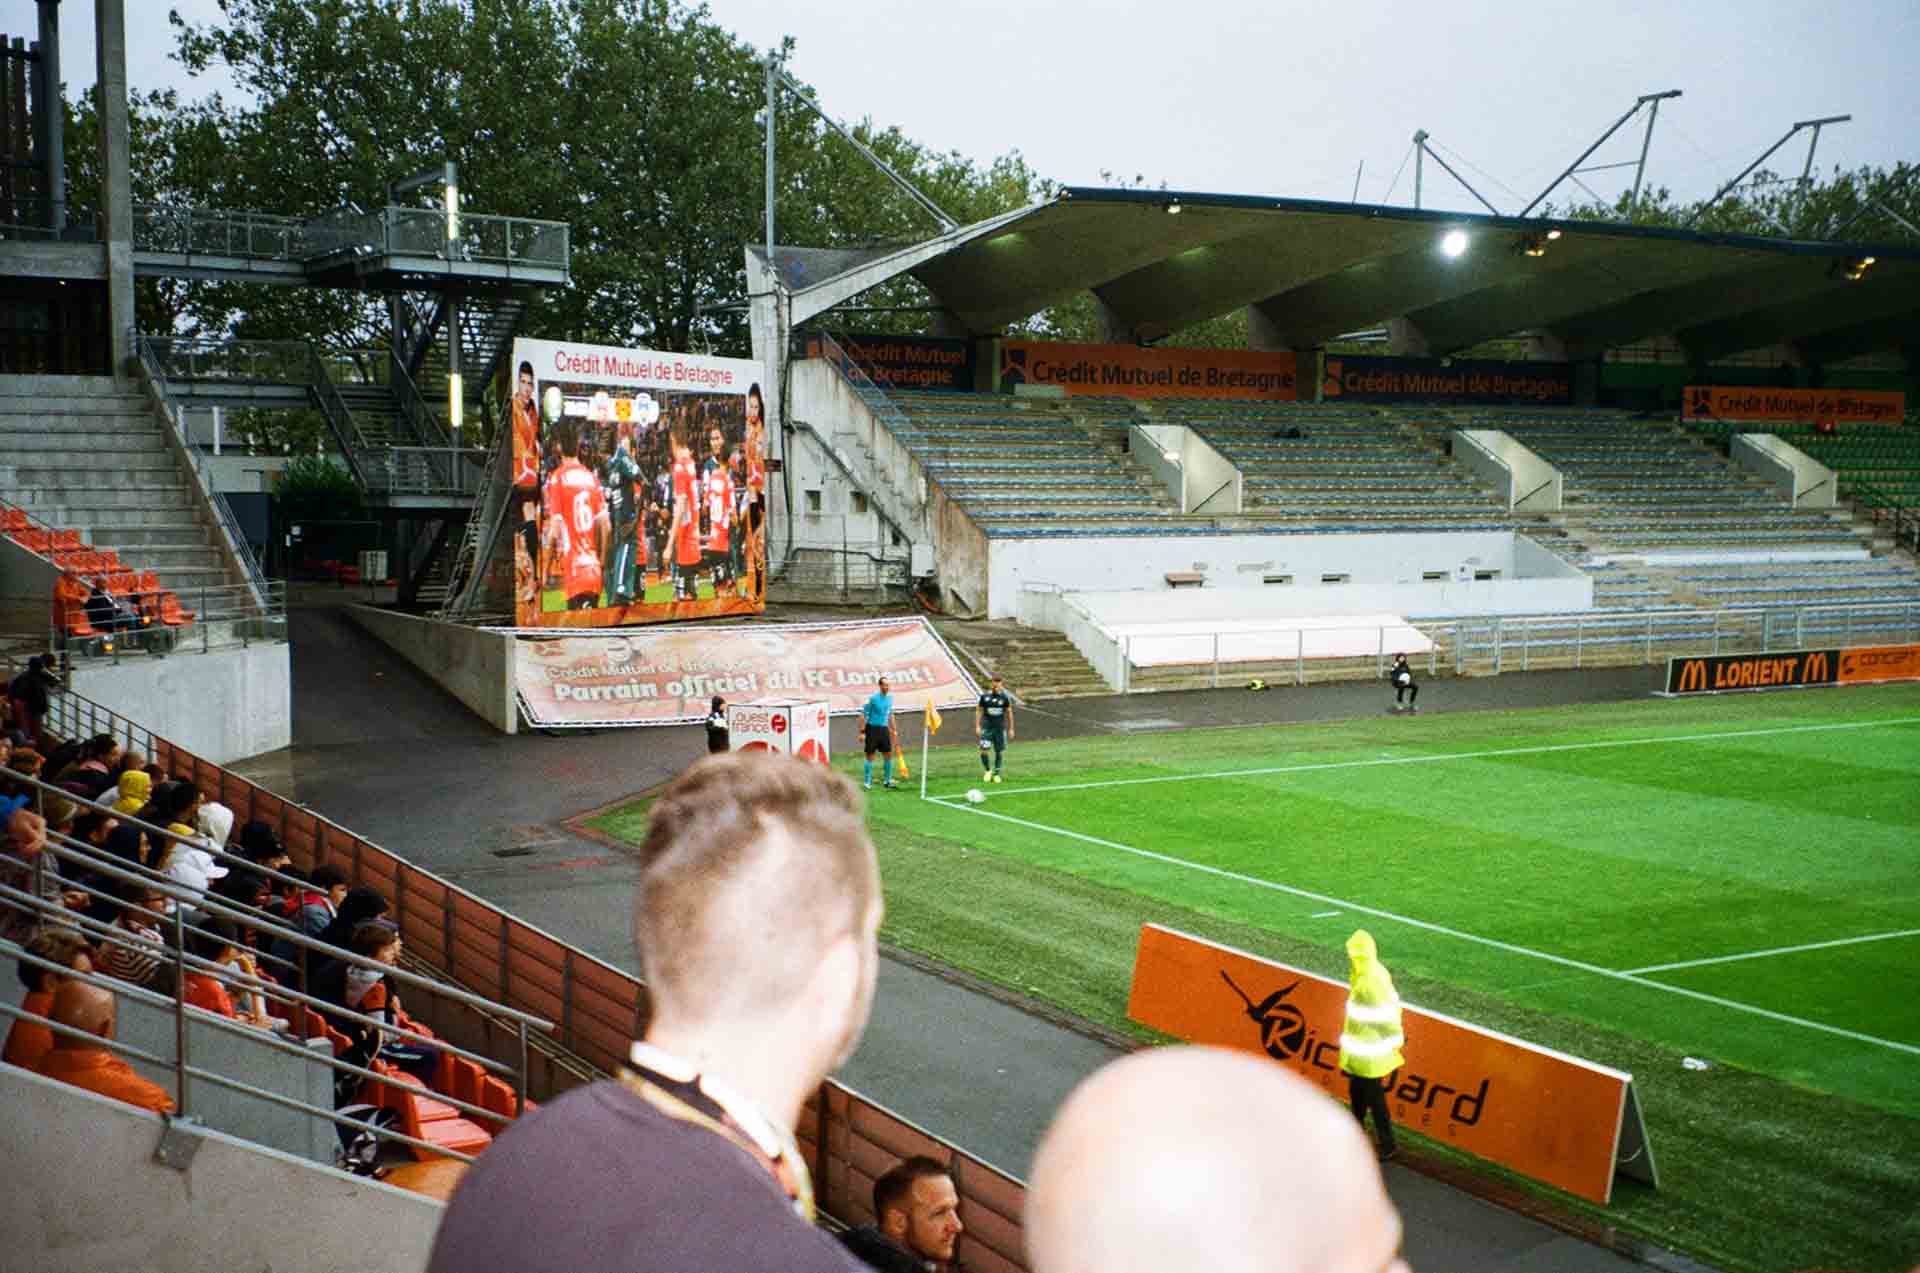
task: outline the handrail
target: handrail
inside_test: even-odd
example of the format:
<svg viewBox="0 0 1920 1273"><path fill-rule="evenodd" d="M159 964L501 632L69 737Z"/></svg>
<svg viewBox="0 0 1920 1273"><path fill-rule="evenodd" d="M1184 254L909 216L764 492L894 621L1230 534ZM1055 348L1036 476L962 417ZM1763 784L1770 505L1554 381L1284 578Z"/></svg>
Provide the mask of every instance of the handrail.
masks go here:
<svg viewBox="0 0 1920 1273"><path fill-rule="evenodd" d="M188 458L198 489L216 515L216 526L228 550L240 565L247 585L253 592L256 603L265 611L268 591L266 575L227 500L206 471L204 458L185 433L182 412L169 391L159 358L149 338L135 332L134 338L144 382L156 400L160 412L166 419L178 450Z"/></svg>
<svg viewBox="0 0 1920 1273"><path fill-rule="evenodd" d="M370 449L339 389L326 373L317 350L308 343L307 348L310 375L308 383L317 403L342 447L348 466L364 490L371 484L360 454Z"/></svg>
<svg viewBox="0 0 1920 1273"><path fill-rule="evenodd" d="M312 218L182 205L136 204L133 208L133 244L136 251L280 261L308 265L339 253L363 248L380 255L427 255L451 260L570 269L570 227L568 223L494 214L460 212L458 222L460 235L451 254L447 250L447 213L436 209L390 206L365 212L344 208Z"/></svg>

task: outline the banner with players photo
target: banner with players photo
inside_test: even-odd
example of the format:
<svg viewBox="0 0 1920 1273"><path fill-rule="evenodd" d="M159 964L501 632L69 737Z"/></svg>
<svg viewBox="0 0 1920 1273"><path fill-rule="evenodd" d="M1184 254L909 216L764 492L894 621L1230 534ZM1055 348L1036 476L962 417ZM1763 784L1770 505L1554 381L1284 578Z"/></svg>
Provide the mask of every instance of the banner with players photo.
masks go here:
<svg viewBox="0 0 1920 1273"><path fill-rule="evenodd" d="M971 706L980 692L929 623L923 617L828 625L751 625L655 629L634 633L527 637L516 643L514 675L517 692L529 722L541 727L663 725L704 719L716 694L735 706L800 701L824 703L832 716L857 713L882 676L888 677L899 712L922 712L929 703L942 708Z"/></svg>
<svg viewBox="0 0 1920 1273"><path fill-rule="evenodd" d="M516 621L522 627L604 627L762 612L766 582L766 425L757 364L751 361L519 338L514 345L507 415L511 419Z"/></svg>

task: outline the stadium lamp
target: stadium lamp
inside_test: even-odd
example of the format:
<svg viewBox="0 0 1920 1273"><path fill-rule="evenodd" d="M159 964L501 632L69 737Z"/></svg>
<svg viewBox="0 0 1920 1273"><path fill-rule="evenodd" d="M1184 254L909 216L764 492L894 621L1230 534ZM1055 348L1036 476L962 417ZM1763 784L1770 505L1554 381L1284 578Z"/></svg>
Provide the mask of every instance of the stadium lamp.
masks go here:
<svg viewBox="0 0 1920 1273"><path fill-rule="evenodd" d="M1562 237L1563 232L1558 228L1547 230L1545 237L1548 241L1556 241Z"/></svg>
<svg viewBox="0 0 1920 1273"><path fill-rule="evenodd" d="M1170 215L1179 215L1183 210L1182 203L1176 199L1169 202L1165 207L1165 211Z"/></svg>
<svg viewBox="0 0 1920 1273"><path fill-rule="evenodd" d="M1440 243L1440 252L1449 259L1458 259L1468 250L1469 240L1467 235L1463 230L1456 229L1446 232Z"/></svg>

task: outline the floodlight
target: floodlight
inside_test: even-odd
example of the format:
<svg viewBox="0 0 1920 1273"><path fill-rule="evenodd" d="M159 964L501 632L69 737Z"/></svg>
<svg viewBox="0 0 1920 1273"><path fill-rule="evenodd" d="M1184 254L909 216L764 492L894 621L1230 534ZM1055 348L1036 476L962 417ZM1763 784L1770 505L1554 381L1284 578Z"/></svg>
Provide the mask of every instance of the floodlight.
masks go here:
<svg viewBox="0 0 1920 1273"><path fill-rule="evenodd" d="M1552 241L1557 240L1562 237L1563 232L1558 228L1548 230L1545 236L1547 240Z"/></svg>
<svg viewBox="0 0 1920 1273"><path fill-rule="evenodd" d="M1169 215L1177 215L1181 213L1183 209L1182 205L1177 199L1167 204L1165 210Z"/></svg>
<svg viewBox="0 0 1920 1273"><path fill-rule="evenodd" d="M1468 236L1464 231L1456 229L1448 232L1441 240L1440 247L1441 253L1450 259L1457 259L1466 252L1469 244Z"/></svg>
<svg viewBox="0 0 1920 1273"><path fill-rule="evenodd" d="M1864 267L1869 267L1875 264L1877 258L1871 256L1867 256L1860 259L1860 265Z"/></svg>

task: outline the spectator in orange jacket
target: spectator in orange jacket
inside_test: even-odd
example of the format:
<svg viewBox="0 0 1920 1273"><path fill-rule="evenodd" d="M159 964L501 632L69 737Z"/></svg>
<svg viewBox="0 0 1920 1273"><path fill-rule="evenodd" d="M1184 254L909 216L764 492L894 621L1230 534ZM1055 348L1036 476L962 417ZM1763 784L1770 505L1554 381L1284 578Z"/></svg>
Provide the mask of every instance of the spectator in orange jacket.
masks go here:
<svg viewBox="0 0 1920 1273"><path fill-rule="evenodd" d="M56 1033L53 1047L36 1068L40 1074L156 1113L169 1114L176 1108L173 1100L163 1088L137 1075L129 1064L87 1037ZM113 1038L117 1003L112 993L84 982L70 981L56 992L51 1016L54 1021L100 1039Z"/></svg>
<svg viewBox="0 0 1920 1273"><path fill-rule="evenodd" d="M50 928L43 931L24 947L28 955L83 973L93 971L89 946L79 932L64 928ZM51 1029L41 1023L15 1018L7 1036L3 1058L5 1063L33 1069L55 1044ZM28 992L20 1006L24 1011L49 1018L57 990L69 980L50 969L23 961L18 964L18 973Z"/></svg>

